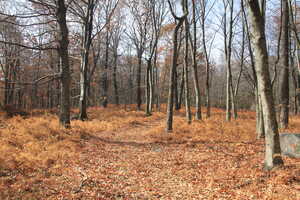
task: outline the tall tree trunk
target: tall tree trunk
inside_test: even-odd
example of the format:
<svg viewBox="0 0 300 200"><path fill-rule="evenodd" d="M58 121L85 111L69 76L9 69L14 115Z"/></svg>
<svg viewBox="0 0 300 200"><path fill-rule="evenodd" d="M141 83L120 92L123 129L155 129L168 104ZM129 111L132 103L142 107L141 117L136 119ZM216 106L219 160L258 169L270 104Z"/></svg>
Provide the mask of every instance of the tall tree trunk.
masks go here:
<svg viewBox="0 0 300 200"><path fill-rule="evenodd" d="M297 76L296 80L297 82L296 97L297 95L298 107L300 104L300 54L299 56L300 48L300 38L297 30L297 26L296 26L298 22L296 17L298 13L297 12L298 10L297 3L298 2L294 1L294 5L292 5L292 1L290 0L289 1L289 8L290 18L289 16L290 21L291 29L293 32L294 39L295 43L296 59L296 64L297 72L298 72L296 76Z"/></svg>
<svg viewBox="0 0 300 200"><path fill-rule="evenodd" d="M115 104L118 105L119 105L119 94L118 89L117 74L117 58L118 56L117 51L114 56L114 60L113 73L113 82L114 88Z"/></svg>
<svg viewBox="0 0 300 200"><path fill-rule="evenodd" d="M178 110L180 110L182 105L183 96L185 92L184 85L184 71L182 71L181 78L180 86L178 101Z"/></svg>
<svg viewBox="0 0 300 200"><path fill-rule="evenodd" d="M151 60L147 60L147 64L146 77L146 115L149 116L151 115L151 106L152 108L151 101L152 101L151 98L152 98L151 95L152 89L151 84L152 80L151 75L151 69L152 65L151 64Z"/></svg>
<svg viewBox="0 0 300 200"><path fill-rule="evenodd" d="M173 113L174 95L174 91L175 87L174 82L175 71L177 66L178 48L178 32L183 23L185 19L186 15L180 18L176 16L175 15L172 9L170 1L168 0L168 2L171 12L173 16L178 22L174 30L173 37L173 50L172 63L170 71L169 83L168 94L167 115L166 126L166 131L170 132L171 131L173 130Z"/></svg>
<svg viewBox="0 0 300 200"><path fill-rule="evenodd" d="M66 128L70 128L70 73L69 64L68 47L69 43L68 34L68 29L66 21L66 13L67 9L65 5L65 1L63 0L57 0L57 6L56 15L59 27L59 33L58 37L59 37L58 41L59 45L58 49L58 53L60 56L60 66L61 78L60 107L60 114L59 118L60 124Z"/></svg>
<svg viewBox="0 0 300 200"><path fill-rule="evenodd" d="M244 63L245 41L246 32L244 24L245 22L245 20L243 20L242 23L242 41L241 52L240 65L240 69L237 80L235 86L232 90L233 96L232 101L233 113L234 119L237 119L238 115L237 110L237 101L236 99L239 91L239 87L242 74L244 66Z"/></svg>
<svg viewBox="0 0 300 200"><path fill-rule="evenodd" d="M137 110L141 110L142 99L141 94L142 96L141 87L141 75L142 59L142 54L139 49L138 52L138 63L137 76L137 80L136 78L137 82Z"/></svg>
<svg viewBox="0 0 300 200"><path fill-rule="evenodd" d="M265 130L263 120L263 114L261 102L260 97L258 93L258 89L257 76L255 68L255 64L253 51L252 46L250 33L249 29L249 25L246 14L244 4L244 0L241 0L241 6L243 14L243 17L245 24L248 46L248 50L250 55L251 67L252 72L253 76L253 86L256 99L256 126L257 138L261 138L265 136ZM260 3L261 7L264 7L264 2L262 2ZM263 14L262 14L264 17L264 9L262 9Z"/></svg>
<svg viewBox="0 0 300 200"><path fill-rule="evenodd" d="M264 170L270 170L276 165L283 164L283 161L281 157L281 151L279 137L278 129L278 125L276 119L275 108L273 99L271 83L268 65L268 56L266 42L264 26L264 20L263 16L260 11L258 1L256 0L248 0L250 11L250 16L252 24L252 30L254 46L256 58L256 69L258 84L258 91L261 98L262 108L264 114L265 136L265 155Z"/></svg>
<svg viewBox="0 0 300 200"><path fill-rule="evenodd" d="M188 60L190 59L188 58L189 52L189 24L187 16L185 18L185 48L184 67L184 80L185 96L185 100L186 118L187 122L190 124L192 119L191 118L190 98L189 89L189 72L188 68L189 64ZM188 13L188 7L187 0L182 0L182 5L183 11L184 13Z"/></svg>
<svg viewBox="0 0 300 200"><path fill-rule="evenodd" d="M153 67L151 62L151 65L149 73L149 108L150 114L152 113L153 103L154 90L154 86L153 71Z"/></svg>
<svg viewBox="0 0 300 200"><path fill-rule="evenodd" d="M109 28L107 28L106 36L105 49L105 57L104 70L102 76L102 90L100 102L102 107L106 108L108 104L108 78L109 60Z"/></svg>
<svg viewBox="0 0 300 200"><path fill-rule="evenodd" d="M205 26L206 12L206 2L204 1L200 1L201 11L201 15L200 17L201 23L202 39L203 49L205 60L206 77L205 84L206 103L206 109L207 107L206 113L206 117L209 118L211 114L211 110L210 93L210 67L209 58L207 50L206 39L206 30Z"/></svg>
<svg viewBox="0 0 300 200"><path fill-rule="evenodd" d="M200 120L202 119L201 110L201 96L200 91L198 74L197 63L197 32L196 13L196 9L195 0L192 0L192 8L193 12L192 13L193 17L192 22L193 20L193 39L191 39L192 52L193 62L193 78L195 94L195 118L196 120ZM203 33L204 29L203 31L202 29L202 35Z"/></svg>
<svg viewBox="0 0 300 200"><path fill-rule="evenodd" d="M230 10L229 27L229 32L227 36L227 32L226 25L227 27L226 18L226 13L224 15L224 25L225 45L226 65L227 72L226 75L227 79L226 88L226 97L227 95L226 102L226 120L229 121L231 120L232 102L233 101L232 98L233 97L232 92L232 81L231 62L232 47L233 27L233 0L229 1L231 2L228 2ZM225 13L226 11L226 9L228 5L226 6L225 7Z"/></svg>
<svg viewBox="0 0 300 200"><path fill-rule="evenodd" d="M178 71L175 67L174 78L174 92L175 98L174 96L175 106L175 110L180 110L181 106L180 103L181 105L180 101L180 97L179 94L180 96L178 85Z"/></svg>
<svg viewBox="0 0 300 200"><path fill-rule="evenodd" d="M281 65L282 69L280 87L280 108L279 127L282 128L287 128L289 119L289 29L289 13L288 0L282 0L282 31L281 47L280 52Z"/></svg>
<svg viewBox="0 0 300 200"><path fill-rule="evenodd" d="M85 15L84 25L82 47L81 59L80 76L80 88L79 109L79 119L83 121L87 119L88 118L87 113L87 96L88 98L87 91L87 86L88 82L87 78L88 66L89 62L88 57L89 59L89 53L92 40L93 23L94 9L94 0L88 0L86 16Z"/></svg>

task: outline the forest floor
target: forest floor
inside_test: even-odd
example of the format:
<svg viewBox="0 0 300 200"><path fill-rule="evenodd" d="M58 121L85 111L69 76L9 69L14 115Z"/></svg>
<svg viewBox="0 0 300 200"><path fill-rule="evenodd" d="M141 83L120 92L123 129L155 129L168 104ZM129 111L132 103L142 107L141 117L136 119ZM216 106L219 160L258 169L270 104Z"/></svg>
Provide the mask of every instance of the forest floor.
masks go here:
<svg viewBox="0 0 300 200"><path fill-rule="evenodd" d="M109 107L108 109L98 108L89 108L89 114L90 120L85 122L77 121L72 121L72 129L68 130L59 127L57 117L49 111L36 111L27 119L16 117L8 119L2 118L0 122L0 199L143 199L273 199L300 199L300 159L284 158L285 165L269 172L262 171L262 165L264 157L264 145L263 140L255 140L255 113L248 111L239 112L239 119L231 122L225 122L225 114L222 110L212 109L212 117L199 122L194 120L190 126L186 123L183 110L175 114L173 133L165 133L165 113L156 111L151 117L146 117L143 111L134 111L133 107L126 110L120 107ZM289 129L280 132L300 132L300 116L291 116Z"/></svg>

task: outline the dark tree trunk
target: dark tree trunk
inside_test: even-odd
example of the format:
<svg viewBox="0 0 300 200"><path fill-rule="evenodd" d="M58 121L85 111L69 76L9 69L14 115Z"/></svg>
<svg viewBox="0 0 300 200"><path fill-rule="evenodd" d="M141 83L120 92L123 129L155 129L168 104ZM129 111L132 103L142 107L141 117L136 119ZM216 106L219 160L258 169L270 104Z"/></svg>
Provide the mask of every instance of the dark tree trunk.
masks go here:
<svg viewBox="0 0 300 200"><path fill-rule="evenodd" d="M147 60L147 64L146 77L146 115L149 116L151 115L151 111L152 105L151 106L152 96L151 97L152 90L151 92L152 88L151 86L152 82L151 71L152 71L151 67L152 68L151 60Z"/></svg>
<svg viewBox="0 0 300 200"><path fill-rule="evenodd" d="M195 114L195 118L196 120L200 120L202 119L201 110L201 99L198 74L197 57L197 32L196 13L196 9L195 0L192 1L193 17L193 41L191 40L193 63L193 78L195 94L195 110L196 108ZM204 30L202 32L204 39L205 38L204 34L203 35ZM206 52L206 47L204 47L204 48ZM205 44L206 43L202 44L205 45Z"/></svg>
<svg viewBox="0 0 300 200"><path fill-rule="evenodd" d="M108 61L109 53L109 31L108 28L106 34L105 51L105 56L104 71L102 73L102 85L101 85L102 87L100 105L101 103L102 107L106 108L108 104L108 80L109 60Z"/></svg>
<svg viewBox="0 0 300 200"><path fill-rule="evenodd" d="M87 113L87 96L88 98L87 91L87 86L88 82L87 77L89 61L88 59L89 57L89 53L92 40L93 23L94 9L95 3L94 5L94 0L88 0L87 5L87 11L85 16L84 25L83 35L84 35L82 43L81 63L80 72L80 88L79 109L79 119L83 121L87 119L88 118Z"/></svg>
<svg viewBox="0 0 300 200"><path fill-rule="evenodd" d="M280 53L281 65L282 69L280 87L280 108L279 127L282 128L286 128L288 127L289 115L289 29L289 15L288 0L282 0L282 35Z"/></svg>
<svg viewBox="0 0 300 200"><path fill-rule="evenodd" d="M66 128L70 128L70 73L69 64L68 47L69 43L68 34L68 29L66 21L66 13L67 9L65 5L65 1L63 0L57 0L57 6L56 15L59 27L58 53L60 57L60 62L61 82L61 86L60 99L61 97L60 106L60 113L59 120L61 125Z"/></svg>
<svg viewBox="0 0 300 200"><path fill-rule="evenodd" d="M113 84L114 88L115 104L118 105L119 105L119 94L118 89L117 74L117 56L118 58L117 52L114 56L113 74Z"/></svg>
<svg viewBox="0 0 300 200"><path fill-rule="evenodd" d="M173 130L173 113L174 95L174 88L175 90L174 79L175 71L177 66L178 50L178 32L184 21L186 17L186 15L180 18L176 16L175 15L173 12L170 1L168 1L169 6L173 16L178 22L174 30L173 37L173 48L172 65L170 71L169 83L168 94L167 114L166 127L166 131L170 132L171 131Z"/></svg>
<svg viewBox="0 0 300 200"><path fill-rule="evenodd" d="M174 92L175 98L174 96L175 106L175 110L180 110L181 106L180 98L179 94L178 81L178 73L176 68L175 67L174 78ZM183 79L182 80L183 82Z"/></svg>
<svg viewBox="0 0 300 200"><path fill-rule="evenodd" d="M227 36L226 25L226 21L225 19L224 27L225 40L225 44L226 66L227 71L226 75L227 77L226 94L227 97L226 102L226 120L229 121L231 120L231 113L232 109L233 97L232 92L233 94L232 87L232 79L231 60L232 48L233 28L233 5L234 1L232 0L229 2L231 3L228 2L230 9L229 28L229 32ZM226 12L225 14L225 18L226 18ZM227 41L228 39L228 43Z"/></svg>
<svg viewBox="0 0 300 200"><path fill-rule="evenodd" d="M192 119L191 116L190 100L189 89L189 72L188 68L189 64L188 60L189 48L189 23L187 17L185 17L185 48L184 67L184 71L183 69L184 75L184 80L185 96L185 100L186 118L187 122L190 124ZM188 13L188 7L187 0L182 0L182 5L183 11L184 13Z"/></svg>
<svg viewBox="0 0 300 200"><path fill-rule="evenodd" d="M138 53L138 62L137 77L137 110L141 110L142 99L141 94L142 96L141 85L141 76L142 60L142 54L139 50Z"/></svg>

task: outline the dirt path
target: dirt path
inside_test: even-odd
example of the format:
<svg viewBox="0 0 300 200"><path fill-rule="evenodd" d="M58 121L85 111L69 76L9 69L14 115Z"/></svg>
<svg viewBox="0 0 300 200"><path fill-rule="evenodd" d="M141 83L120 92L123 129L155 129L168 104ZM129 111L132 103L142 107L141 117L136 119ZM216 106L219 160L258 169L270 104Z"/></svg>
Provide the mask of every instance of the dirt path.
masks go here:
<svg viewBox="0 0 300 200"><path fill-rule="evenodd" d="M78 146L75 156L67 160L61 159L62 163L58 164L48 163L50 167L24 173L21 171L5 177L5 190L0 191L1 199L119 199L209 199L300 199L300 161L285 158L285 166L270 173L261 170L264 153L263 141L252 140L255 136L251 128L255 129L254 121L245 113L246 118L227 123L223 122L221 114L203 122L195 122L191 125L186 125L184 117L176 116L174 123L176 128L172 134L165 134L165 117L162 113L146 118L142 112L126 112L97 110L93 113L94 119L88 122L74 122L72 131L77 134L72 138ZM64 141L61 145L72 140Z"/></svg>

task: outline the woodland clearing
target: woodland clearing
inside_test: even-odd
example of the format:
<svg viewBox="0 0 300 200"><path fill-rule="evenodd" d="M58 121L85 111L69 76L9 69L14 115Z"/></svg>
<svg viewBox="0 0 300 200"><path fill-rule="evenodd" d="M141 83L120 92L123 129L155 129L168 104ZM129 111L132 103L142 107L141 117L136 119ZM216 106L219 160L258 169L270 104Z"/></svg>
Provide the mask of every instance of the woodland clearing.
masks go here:
<svg viewBox="0 0 300 200"><path fill-rule="evenodd" d="M248 111L239 111L239 119L229 122L225 122L225 112L219 109L213 109L211 118L200 121L194 121L190 126L186 123L183 110L174 114L174 133L165 133L165 112L154 112L152 116L146 117L143 111L134 111L133 106L125 110L121 107L111 106L107 109L99 108L90 108L88 112L90 120L83 122L78 120L72 121L72 129L69 130L59 127L56 116L49 111L34 111L31 117L24 119L19 116L7 119L1 118L0 137L0 199L7 199L289 199L293 200L300 199L300 160L284 157L285 165L268 172L262 171L262 163L264 159L264 140L256 140L255 127L255 113ZM300 132L300 116L291 116L289 128L280 132Z"/></svg>

